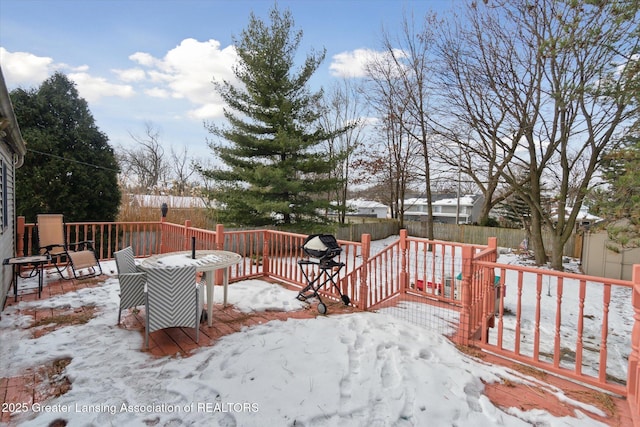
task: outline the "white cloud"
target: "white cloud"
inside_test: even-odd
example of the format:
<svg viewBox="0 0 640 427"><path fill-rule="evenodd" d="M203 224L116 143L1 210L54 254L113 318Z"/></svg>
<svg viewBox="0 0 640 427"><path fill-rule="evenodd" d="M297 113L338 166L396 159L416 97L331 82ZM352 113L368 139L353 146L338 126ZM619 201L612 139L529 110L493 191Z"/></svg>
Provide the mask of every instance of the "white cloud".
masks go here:
<svg viewBox="0 0 640 427"><path fill-rule="evenodd" d="M332 57L332 62L329 67L332 75L336 77L354 78L367 77L367 68L371 63L387 64L391 64L391 58L389 53L385 51L377 51L370 49L357 49L352 51L339 53ZM399 58L406 56L401 50L395 50L394 55Z"/></svg>
<svg viewBox="0 0 640 427"><path fill-rule="evenodd" d="M146 76L145 71L139 68L133 68L129 69L122 70L116 69L111 70L117 75L119 79L125 82L135 82L144 80Z"/></svg>
<svg viewBox="0 0 640 427"><path fill-rule="evenodd" d="M144 91L145 94L152 97L157 98L168 98L170 97L170 93L166 90L158 87L155 87Z"/></svg>
<svg viewBox="0 0 640 427"><path fill-rule="evenodd" d="M194 119L204 120L223 116L223 108L224 106L220 103L210 103L203 106L197 109L191 110L188 112L188 116Z"/></svg>
<svg viewBox="0 0 640 427"><path fill-rule="evenodd" d="M152 70L151 70L146 73L150 77L150 81L154 83L158 83L163 84L167 83L172 80L171 79L171 75L158 71Z"/></svg>
<svg viewBox="0 0 640 427"><path fill-rule="evenodd" d="M213 81L234 80L232 68L238 59L233 45L221 50L220 42L212 39L202 42L192 38L183 40L179 45L168 51L164 57L160 59L139 51L128 58L147 68L146 76L154 87L144 92L151 96L170 97L176 99L185 99L199 107L189 112L189 116L198 119L208 119L219 117L222 113L222 102L214 88Z"/></svg>
<svg viewBox="0 0 640 427"><path fill-rule="evenodd" d="M89 69L88 65L77 66L73 67L63 63L55 63L51 57L41 57L25 52L10 52L0 46L0 58L4 75L10 86L21 86L36 87L57 71L64 72L76 85L80 96L88 101L95 101L106 96L112 96L128 98L135 94L132 86L109 83L106 79L92 76L88 73Z"/></svg>
<svg viewBox="0 0 640 427"><path fill-rule="evenodd" d="M83 65L76 67L72 67L65 64L62 64L62 68L68 69L69 71L77 73L84 73L89 71L89 66L87 65Z"/></svg>
<svg viewBox="0 0 640 427"><path fill-rule="evenodd" d="M80 95L89 102L94 102L99 100L100 98L108 96L114 96L124 98L129 98L135 94L133 87L129 85L121 85L110 83L105 79L100 77L94 77L86 73L71 73L67 76L75 82Z"/></svg>
<svg viewBox="0 0 640 427"><path fill-rule="evenodd" d="M129 59L142 65L149 67L155 66L155 64L156 60L150 54L141 52L137 52L129 56Z"/></svg>
<svg viewBox="0 0 640 427"><path fill-rule="evenodd" d="M80 95L91 103L106 97L131 98L138 92L152 98L175 99L185 100L193 105L193 109L185 113L188 117L201 120L218 118L222 116L223 102L215 90L214 81L236 81L232 68L237 61L237 54L233 45L222 49L220 42L216 40L199 41L192 38L186 38L160 58L144 52L133 53L128 58L134 65L129 68L117 68L111 69L113 80L92 74L86 64L75 68L62 63L55 63L54 59L23 52L11 53L0 47L0 56L5 77L12 86L29 84L34 86L38 85L56 71L66 72L69 78L76 83Z"/></svg>
<svg viewBox="0 0 640 427"><path fill-rule="evenodd" d="M344 52L337 54L332 57L332 62L329 67L332 75L338 77L366 77L366 65L379 53L370 49L357 49L349 52Z"/></svg>
<svg viewBox="0 0 640 427"><path fill-rule="evenodd" d="M2 70L6 80L14 86L26 86L28 87L37 86L49 77L54 71L62 66L61 64L55 64L52 58L46 57L41 57L25 52L10 52L0 46L0 61L2 65Z"/></svg>

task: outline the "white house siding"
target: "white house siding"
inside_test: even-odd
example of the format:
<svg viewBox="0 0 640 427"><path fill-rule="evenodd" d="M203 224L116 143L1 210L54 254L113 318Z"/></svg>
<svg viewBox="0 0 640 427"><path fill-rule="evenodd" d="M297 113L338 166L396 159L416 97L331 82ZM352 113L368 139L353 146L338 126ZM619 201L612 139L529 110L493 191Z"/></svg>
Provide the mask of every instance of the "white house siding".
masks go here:
<svg viewBox="0 0 640 427"><path fill-rule="evenodd" d="M360 199L350 199L346 201L347 210L346 215L348 217L359 217L382 218L388 218L388 214L389 208L385 205L376 201ZM334 216L338 215L338 211L331 210L329 214ZM338 203L333 201L332 203L335 207Z"/></svg>
<svg viewBox="0 0 640 427"><path fill-rule="evenodd" d="M457 198L449 198L447 199L442 199L432 202L433 216L435 222L452 224L456 224L456 215L458 207L458 202ZM460 197L459 224L471 224L477 221L481 210L483 200L482 196L467 196ZM415 198L405 200L405 220L423 221L427 219L427 200L423 198Z"/></svg>
<svg viewBox="0 0 640 427"><path fill-rule="evenodd" d="M14 201L14 175L15 169L13 168L12 153L8 151L6 142L2 141L0 152L0 179L2 182L2 188L0 192L0 207L1 211L0 226L0 261L14 256L15 240L15 225L14 214L15 210ZM2 273L1 278L1 286L2 296L0 300L3 308L6 296L11 286L12 278L12 271L10 267L2 265L1 269ZM5 175L1 170L6 169L6 180L2 179ZM5 196L7 204L4 204Z"/></svg>
<svg viewBox="0 0 640 427"><path fill-rule="evenodd" d="M359 199L351 199L346 202L347 208L353 212L347 212L347 215L352 215L365 216L379 218L386 218L388 211L388 207L385 205L375 201Z"/></svg>
<svg viewBox="0 0 640 427"><path fill-rule="evenodd" d="M15 191L14 181L16 168L22 165L26 151L26 146L19 129L2 72L0 68L0 179L2 186L0 193L0 262L15 255ZM0 310L4 305L7 294L11 286L12 272L10 267L2 266L0 280L1 302Z"/></svg>

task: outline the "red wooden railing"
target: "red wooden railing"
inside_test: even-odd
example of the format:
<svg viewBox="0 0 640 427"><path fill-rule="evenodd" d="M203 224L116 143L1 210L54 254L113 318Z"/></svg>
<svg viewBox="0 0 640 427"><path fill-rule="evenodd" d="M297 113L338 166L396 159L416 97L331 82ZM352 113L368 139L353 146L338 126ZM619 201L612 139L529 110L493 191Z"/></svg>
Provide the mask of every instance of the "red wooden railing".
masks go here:
<svg viewBox="0 0 640 427"><path fill-rule="evenodd" d="M65 223L65 235L68 243L89 240L93 241L99 259L112 259L114 251L127 246L132 246L139 257L149 256L160 252L160 238L164 233L162 232L163 222L90 222L86 223ZM28 224L18 217L16 233L16 256L32 255L38 253L37 236L37 230L35 224ZM172 236L168 232L164 239L168 239Z"/></svg>
<svg viewBox="0 0 640 427"><path fill-rule="evenodd" d="M631 353L629 357L629 363L626 389L627 395L635 425L640 425L640 265L634 265L632 275L632 302L634 314L633 317L633 324L631 342Z"/></svg>
<svg viewBox="0 0 640 427"><path fill-rule="evenodd" d="M526 364L621 395L625 394L625 382L629 385L633 369L631 362L637 352L634 348L615 348L615 353L630 360L626 378L623 373L614 373L609 351L612 334L625 335L624 331L613 330L611 315L619 316L619 311L611 312L612 294L616 294L616 303L630 303L631 291L640 285L640 274L636 274L632 281L609 279L579 274L504 264L480 260L475 263L477 270L482 269L496 273L500 277L498 305L495 309L498 321L495 329L490 332L487 327L482 338L475 341L476 345L495 353ZM505 291L515 298L515 311L508 313L505 309ZM567 330L568 320L576 323L575 330ZM533 310L526 311L525 305L526 301L533 302ZM571 314L575 319L562 320ZM536 283L527 287L526 283ZM632 337L633 341L637 341L637 337ZM621 305L618 310L626 308Z"/></svg>
<svg viewBox="0 0 640 427"><path fill-rule="evenodd" d="M362 235L361 243L340 241L343 251L339 259L346 266L338 281L341 291L349 297L353 305L364 310L374 309L406 295L424 298L424 302L441 304L459 311L459 327L453 339L458 343L478 346L493 353L627 397L635 420L640 426L640 265L634 265L632 281L615 280L569 273L497 263L497 241L492 237L486 246L437 241L409 237L403 229L398 240L372 256L370 236ZM189 249L194 236L197 249L223 249L243 254L243 262L232 268L231 281L255 277L273 278L302 288L307 284L297 261L305 257L300 248L306 235L270 230L227 231L220 225L214 230L194 229L187 220L183 226L162 221L157 222L83 223L67 223L65 231L68 241L94 240L100 260L111 259L115 250L131 245L137 257ZM612 294L617 304L630 310L633 324L630 348L616 348L628 361L626 377L611 373L609 341L611 336L611 312ZM28 255L37 252L37 238L34 224L25 224L24 219L18 218L16 255ZM569 334L561 319L576 312L578 326ZM505 304L506 291L514 305L507 312ZM325 289L326 296L338 299L339 295L332 289ZM584 326L598 321L598 333ZM525 307L534 303L530 314ZM585 354L597 353L588 360ZM547 315L551 306L554 316ZM563 357L568 351L572 357Z"/></svg>
<svg viewBox="0 0 640 427"><path fill-rule="evenodd" d="M222 225L217 225L216 230L206 230L192 227L190 221L185 221L184 225L173 224L161 220L157 222L101 222L65 223L65 233L67 241L92 240L100 260L108 260L113 258L113 252L131 245L136 257L145 257L155 254L176 251L190 250L194 237L197 250L212 249L229 250L240 254L244 257L242 262L232 267L230 277L233 282L253 277L269 277L280 280L301 288L307 285L301 269L297 261L305 257L301 248L306 235L270 230L252 230L226 231ZM19 218L17 224L17 242L16 255L21 256L34 254L38 252L36 224L26 224L23 218ZM362 243L345 241L339 241L343 251L338 260L344 263L348 269L362 263ZM351 288L347 282L341 281L345 293L349 295L354 305L359 305L356 289ZM327 297L340 299L336 290L327 288Z"/></svg>

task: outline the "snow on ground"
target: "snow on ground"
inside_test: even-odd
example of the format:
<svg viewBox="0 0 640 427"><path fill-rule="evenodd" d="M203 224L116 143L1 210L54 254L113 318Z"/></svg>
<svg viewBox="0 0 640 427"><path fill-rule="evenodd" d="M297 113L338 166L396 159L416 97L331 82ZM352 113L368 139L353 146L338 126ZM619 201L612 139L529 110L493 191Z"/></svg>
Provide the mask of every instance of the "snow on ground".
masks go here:
<svg viewBox="0 0 640 427"><path fill-rule="evenodd" d="M603 425L585 416L589 411L602 415L598 409L587 405L576 411L575 418L559 418L540 410L527 411L498 409L482 393L483 381L518 380L507 368L488 365L462 354L446 339L435 332L383 313L361 313L271 322L250 327L222 338L211 347L201 348L188 358L173 357L155 358L141 350L143 334L117 327L118 281L111 276L102 286L5 308L0 321L0 376L9 377L25 369L66 356L74 358L65 370L73 386L68 392L41 405L32 405L31 411L18 418L21 426L43 426L58 418L69 419L69 426L92 425L136 426L141 425L174 426L184 425L255 426L452 426L524 426L529 424L552 426L584 426ZM229 302L242 311L291 310L301 307L296 293L259 280L250 280L229 285ZM94 304L98 309L94 318L85 324L65 327L34 339L28 326L32 319L15 311L31 307L74 307ZM37 286L32 280L21 281L21 287ZM104 272L116 270L111 263L104 263Z"/></svg>

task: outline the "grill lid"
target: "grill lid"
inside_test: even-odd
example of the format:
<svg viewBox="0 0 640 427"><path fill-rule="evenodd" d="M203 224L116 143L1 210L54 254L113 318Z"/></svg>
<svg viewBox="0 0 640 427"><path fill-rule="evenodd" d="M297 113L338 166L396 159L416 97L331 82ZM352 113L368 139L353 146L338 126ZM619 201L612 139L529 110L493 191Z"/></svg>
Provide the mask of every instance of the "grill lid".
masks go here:
<svg viewBox="0 0 640 427"><path fill-rule="evenodd" d="M333 235L323 234L315 234L313 235L309 235L305 240L302 246L303 251L310 257L321 259L328 259L336 257L341 253L342 249Z"/></svg>

